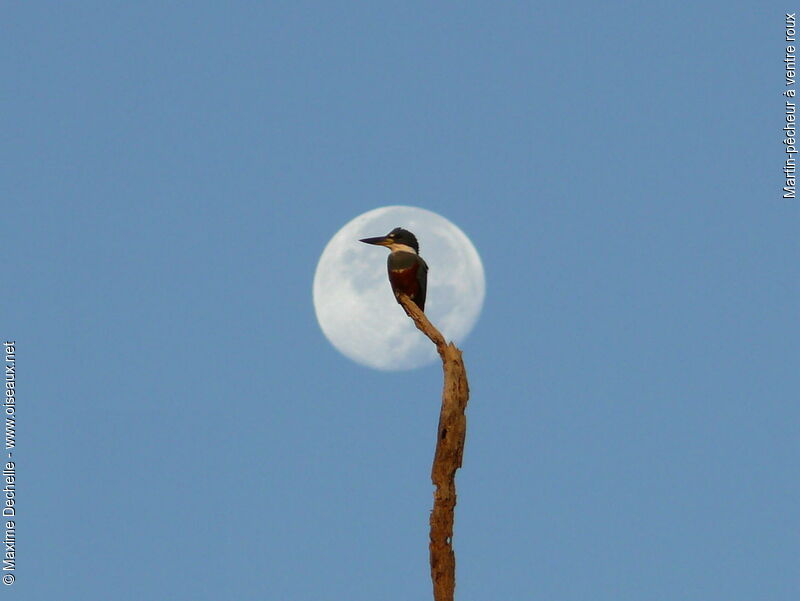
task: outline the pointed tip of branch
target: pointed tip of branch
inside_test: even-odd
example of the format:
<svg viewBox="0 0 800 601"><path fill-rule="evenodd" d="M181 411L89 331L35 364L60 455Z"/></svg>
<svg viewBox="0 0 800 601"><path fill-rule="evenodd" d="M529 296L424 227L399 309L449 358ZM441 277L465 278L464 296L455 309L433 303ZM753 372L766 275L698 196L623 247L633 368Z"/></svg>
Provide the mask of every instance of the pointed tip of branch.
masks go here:
<svg viewBox="0 0 800 601"><path fill-rule="evenodd" d="M447 342L442 334L430 321L421 309L404 293L398 293L397 298L406 313L414 322L416 327L432 341L436 345L438 353L443 357L447 346Z"/></svg>

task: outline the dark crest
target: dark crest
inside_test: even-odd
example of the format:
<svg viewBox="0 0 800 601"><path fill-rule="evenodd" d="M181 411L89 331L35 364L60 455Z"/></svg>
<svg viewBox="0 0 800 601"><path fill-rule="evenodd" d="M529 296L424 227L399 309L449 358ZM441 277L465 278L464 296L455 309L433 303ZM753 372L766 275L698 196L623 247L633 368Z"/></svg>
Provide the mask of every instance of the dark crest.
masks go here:
<svg viewBox="0 0 800 601"><path fill-rule="evenodd" d="M397 227L390 232L387 237L392 238L395 242L412 247L419 254L419 245L416 236L412 233L400 227Z"/></svg>

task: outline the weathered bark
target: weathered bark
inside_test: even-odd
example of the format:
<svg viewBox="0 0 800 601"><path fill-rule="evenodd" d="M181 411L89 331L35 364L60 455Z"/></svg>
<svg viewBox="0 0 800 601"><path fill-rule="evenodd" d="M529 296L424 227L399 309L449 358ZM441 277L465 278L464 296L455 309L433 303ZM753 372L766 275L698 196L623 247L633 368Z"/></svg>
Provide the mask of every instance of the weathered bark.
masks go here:
<svg viewBox="0 0 800 601"><path fill-rule="evenodd" d="M433 509L430 516L430 541L429 545L431 573L435 601L453 601L455 585L455 556L452 546L454 515L456 500L455 473L461 467L466 431L466 420L465 411L469 396L468 382L461 352L452 342L448 344L442 335L430 322L425 315L410 298L401 293L398 300L419 329L434 343L441 358L443 366L444 382L435 453L431 476L435 488Z"/></svg>

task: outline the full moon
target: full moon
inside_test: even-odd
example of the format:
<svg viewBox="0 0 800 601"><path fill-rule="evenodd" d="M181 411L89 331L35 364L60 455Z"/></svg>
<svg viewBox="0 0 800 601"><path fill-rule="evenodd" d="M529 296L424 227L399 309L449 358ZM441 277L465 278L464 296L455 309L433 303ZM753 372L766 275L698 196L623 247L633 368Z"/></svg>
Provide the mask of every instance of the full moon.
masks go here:
<svg viewBox="0 0 800 601"><path fill-rule="evenodd" d="M420 255L429 266L426 307L426 315L448 340L460 343L471 331L481 311L485 295L485 277L481 260L473 244L459 228L443 217L430 211L410 206L389 206L372 210L355 218L339 230L328 243L319 260L313 282L313 302L320 327L332 345L347 357L361 364L380 370L408 370L432 363L437 356L433 345L413 324L393 295L387 273L387 249L361 243L358 239L385 235L395 227L402 227L414 233L419 241Z"/></svg>

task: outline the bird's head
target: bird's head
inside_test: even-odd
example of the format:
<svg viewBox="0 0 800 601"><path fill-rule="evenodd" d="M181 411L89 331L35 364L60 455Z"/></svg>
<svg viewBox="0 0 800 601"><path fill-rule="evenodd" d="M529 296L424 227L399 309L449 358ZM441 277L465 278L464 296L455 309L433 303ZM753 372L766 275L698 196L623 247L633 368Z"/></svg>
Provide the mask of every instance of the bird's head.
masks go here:
<svg viewBox="0 0 800 601"><path fill-rule="evenodd" d="M385 236L361 239L361 242L369 244L385 246L389 248L392 252L401 251L412 252L415 254L419 254L419 247L417 239L415 235L407 230L397 227Z"/></svg>

